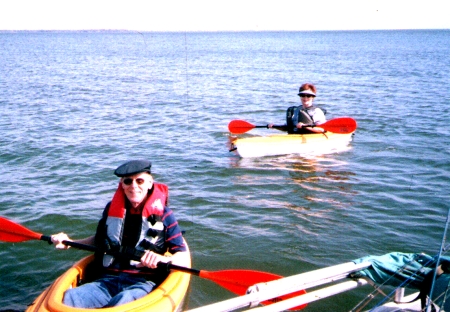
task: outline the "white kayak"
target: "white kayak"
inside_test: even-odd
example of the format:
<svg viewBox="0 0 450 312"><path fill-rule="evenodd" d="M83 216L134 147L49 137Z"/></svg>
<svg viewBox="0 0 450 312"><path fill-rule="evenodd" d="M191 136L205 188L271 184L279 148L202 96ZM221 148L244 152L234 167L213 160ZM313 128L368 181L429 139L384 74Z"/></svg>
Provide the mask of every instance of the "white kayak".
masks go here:
<svg viewBox="0 0 450 312"><path fill-rule="evenodd" d="M351 141L354 132L346 133L339 133L328 132L324 133L302 134L279 134L267 136L259 136L240 138L233 136L229 136L230 142L229 150L244 158L251 157L257 157L296 154L304 156L309 155L325 154L345 149Z"/></svg>

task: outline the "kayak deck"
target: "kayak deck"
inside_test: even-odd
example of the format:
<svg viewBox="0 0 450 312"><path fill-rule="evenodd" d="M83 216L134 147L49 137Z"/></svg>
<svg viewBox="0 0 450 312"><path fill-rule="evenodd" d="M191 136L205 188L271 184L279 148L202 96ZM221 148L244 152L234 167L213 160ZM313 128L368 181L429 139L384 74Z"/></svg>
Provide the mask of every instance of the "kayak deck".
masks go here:
<svg viewBox="0 0 450 312"><path fill-rule="evenodd" d="M303 134L281 134L266 136L258 136L241 138L235 137L230 137L230 151L234 152L241 157L257 157L296 154L304 155L311 154L322 154L332 152L347 147L348 143L352 140L353 132L343 134L339 133L327 132L325 133Z"/></svg>
<svg viewBox="0 0 450 312"><path fill-rule="evenodd" d="M190 275L186 273L172 271L162 283L150 293L144 297L128 303L116 307L100 309L103 311L108 312L129 311L156 311L161 312L172 311L181 311L189 285L190 279ZM94 256L92 255L82 259L76 263L62 275L49 287L27 308L26 312L85 312L91 309L74 308L66 306L62 302L65 290L76 286L79 281L85 278L88 265L93 261ZM183 266L190 267L191 263L190 257Z"/></svg>

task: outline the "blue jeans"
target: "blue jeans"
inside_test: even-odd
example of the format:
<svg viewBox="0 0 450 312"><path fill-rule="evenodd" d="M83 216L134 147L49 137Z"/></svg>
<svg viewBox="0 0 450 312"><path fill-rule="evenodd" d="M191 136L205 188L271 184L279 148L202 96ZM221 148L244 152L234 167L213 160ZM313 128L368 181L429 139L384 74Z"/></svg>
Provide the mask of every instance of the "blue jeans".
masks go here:
<svg viewBox="0 0 450 312"><path fill-rule="evenodd" d="M64 295L63 302L66 305L79 308L93 308L112 307L127 303L142 297L151 292L151 291L156 284L141 277L135 276L131 276L128 274L120 274L116 276L107 275L97 280L66 291Z"/></svg>

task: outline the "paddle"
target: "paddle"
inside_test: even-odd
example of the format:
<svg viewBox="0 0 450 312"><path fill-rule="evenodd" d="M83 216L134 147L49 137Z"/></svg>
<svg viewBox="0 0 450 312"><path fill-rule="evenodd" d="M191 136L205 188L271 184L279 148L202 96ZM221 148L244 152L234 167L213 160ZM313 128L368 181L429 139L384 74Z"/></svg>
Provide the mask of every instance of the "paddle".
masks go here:
<svg viewBox="0 0 450 312"><path fill-rule="evenodd" d="M322 124L318 125L308 125L304 127L320 127L327 131L335 133L346 134L351 133L355 131L357 127L357 123L353 118L347 117L341 117L332 119ZM233 120L229 123L228 128L231 133L240 134L247 132L255 128L268 128L268 125L262 126L263 125L257 126L243 120ZM273 126L273 128L280 129L286 128L284 126Z"/></svg>
<svg viewBox="0 0 450 312"><path fill-rule="evenodd" d="M234 293L240 295L244 295L249 287L259 283L267 282L283 278L281 276L265 272L249 270L235 270L211 271L200 270L179 266L169 263L160 263L157 268L163 268L167 270L174 270L184 272L204 278L216 283ZM21 225L0 216L0 241L7 242L22 242L32 240L43 240L52 244L51 237L33 231ZM78 243L71 241L63 241L63 244L82 250L93 251L100 251L95 246ZM291 298L306 293L304 290L295 293L282 296L263 302L263 304L268 304ZM130 259L139 261L143 254L142 252L132 254L126 253L117 253L110 253L115 256L126 257ZM303 308L307 305L304 305L290 309L292 310L298 310Z"/></svg>
<svg viewBox="0 0 450 312"><path fill-rule="evenodd" d="M42 240L52 244L51 237L38 233L34 232L27 228L21 225L0 216L0 241L7 242L22 242L30 240ZM82 244L71 241L63 241L63 244L79 249L90 251L97 251L97 247L93 246Z"/></svg>
<svg viewBox="0 0 450 312"><path fill-rule="evenodd" d="M241 134L249 131L255 128L269 128L269 125L254 125L246 121L242 120L233 120L228 124L228 128L231 133L237 134ZM281 126L273 125L272 128L278 129L282 129L285 127Z"/></svg>

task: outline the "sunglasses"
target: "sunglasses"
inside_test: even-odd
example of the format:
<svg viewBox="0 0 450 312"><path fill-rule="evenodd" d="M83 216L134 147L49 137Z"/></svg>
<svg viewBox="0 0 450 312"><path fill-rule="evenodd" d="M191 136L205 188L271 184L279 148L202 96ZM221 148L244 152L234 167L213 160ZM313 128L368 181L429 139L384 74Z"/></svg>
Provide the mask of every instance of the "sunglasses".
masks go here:
<svg viewBox="0 0 450 312"><path fill-rule="evenodd" d="M126 185L130 185L134 182L132 181L136 181L136 183L137 185L141 185L145 183L145 179L141 178L134 179L128 178L124 178L122 182Z"/></svg>
<svg viewBox="0 0 450 312"><path fill-rule="evenodd" d="M308 94L307 94L301 94L300 97L305 97L310 98L315 96Z"/></svg>

